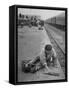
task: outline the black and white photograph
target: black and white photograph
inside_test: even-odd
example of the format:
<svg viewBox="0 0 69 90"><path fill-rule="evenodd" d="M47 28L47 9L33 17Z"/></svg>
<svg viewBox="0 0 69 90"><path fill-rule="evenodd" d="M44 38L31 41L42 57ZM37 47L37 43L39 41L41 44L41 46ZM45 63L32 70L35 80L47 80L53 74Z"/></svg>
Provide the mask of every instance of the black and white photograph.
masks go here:
<svg viewBox="0 0 69 90"><path fill-rule="evenodd" d="M66 71L65 67L66 59L66 38L65 33L67 32L66 23L66 17L65 10L43 9L25 8L26 7L22 8L19 7L17 10L17 31L18 45L17 50L18 48L18 56L17 65L18 69L17 72L18 76L17 78L18 82L23 82L38 81L42 81L61 80L65 80L65 75Z"/></svg>

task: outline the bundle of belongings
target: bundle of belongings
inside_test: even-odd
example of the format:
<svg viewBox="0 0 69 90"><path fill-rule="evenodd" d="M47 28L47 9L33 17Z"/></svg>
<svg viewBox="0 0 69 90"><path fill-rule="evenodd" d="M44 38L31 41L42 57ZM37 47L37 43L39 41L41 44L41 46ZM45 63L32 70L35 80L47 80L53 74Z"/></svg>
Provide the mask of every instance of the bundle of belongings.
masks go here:
<svg viewBox="0 0 69 90"><path fill-rule="evenodd" d="M44 49L40 55L38 56L33 60L26 60L24 61L23 59L22 64L22 71L26 73L31 72L29 73L34 73L39 70L43 68L45 68L47 71L49 66L56 67L57 67L57 57L55 52L52 46L53 45L47 44L49 45L46 45Z"/></svg>
<svg viewBox="0 0 69 90"><path fill-rule="evenodd" d="M38 69L35 68L40 65L37 64L40 64L40 57L36 57L35 61L36 60L37 61L31 64L31 62L30 64L31 60L26 60L22 61L22 71L26 73L31 72L29 73L33 73L37 71L42 68L42 67Z"/></svg>

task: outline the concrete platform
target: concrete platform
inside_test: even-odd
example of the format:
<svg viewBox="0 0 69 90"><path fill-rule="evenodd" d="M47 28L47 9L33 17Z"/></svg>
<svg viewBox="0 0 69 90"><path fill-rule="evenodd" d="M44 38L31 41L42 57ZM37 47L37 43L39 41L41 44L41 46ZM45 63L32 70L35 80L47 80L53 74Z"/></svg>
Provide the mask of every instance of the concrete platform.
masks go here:
<svg viewBox="0 0 69 90"><path fill-rule="evenodd" d="M37 30L39 29L35 27L30 28L26 27L22 27L24 28L18 29L18 80L19 82L32 81L48 80L53 80L62 79L66 78L64 76L64 74L58 61L57 60L58 66L58 68L56 68L50 67L51 72L55 73L59 73L59 75L51 74L53 75L47 74L46 73L45 71L44 73L44 69L40 70L37 72L33 74L29 73L28 74L21 71L21 61L25 60L29 60L32 59L32 60L37 56L39 55L43 48L46 44L51 44L51 43L46 31L44 30L46 29L41 30Z"/></svg>

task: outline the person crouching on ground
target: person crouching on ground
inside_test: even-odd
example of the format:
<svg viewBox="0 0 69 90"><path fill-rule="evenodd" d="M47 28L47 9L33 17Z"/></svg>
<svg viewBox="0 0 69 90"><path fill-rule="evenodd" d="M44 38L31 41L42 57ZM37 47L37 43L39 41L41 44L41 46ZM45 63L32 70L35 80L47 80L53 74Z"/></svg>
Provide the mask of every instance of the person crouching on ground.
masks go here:
<svg viewBox="0 0 69 90"><path fill-rule="evenodd" d="M48 71L50 66L57 67L57 56L55 51L53 47L51 47L53 46L49 44L45 46L44 50L41 54L40 57L40 61L42 65L47 69L44 69Z"/></svg>
<svg viewBox="0 0 69 90"><path fill-rule="evenodd" d="M29 64L30 65L35 64L34 68L33 69L31 68L32 71L35 72L42 68L43 66L45 69L45 71L49 71L49 68L50 66L57 67L57 56L55 51L53 47L51 46L53 45L48 44L44 46L46 47L44 49L38 57L38 58L31 61L26 65L27 68ZM40 65L36 65L36 63L34 63L38 61L39 58L39 61Z"/></svg>

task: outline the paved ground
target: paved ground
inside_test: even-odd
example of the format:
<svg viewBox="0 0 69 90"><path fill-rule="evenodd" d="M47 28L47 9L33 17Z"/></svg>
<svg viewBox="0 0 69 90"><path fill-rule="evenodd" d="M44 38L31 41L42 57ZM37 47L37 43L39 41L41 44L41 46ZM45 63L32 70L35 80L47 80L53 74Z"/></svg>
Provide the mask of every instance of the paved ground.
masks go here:
<svg viewBox="0 0 69 90"><path fill-rule="evenodd" d="M18 80L19 82L28 81L33 81L48 80L53 80L60 79L64 79L64 75L60 65L58 61L57 64L58 62L58 68L54 68L50 67L51 69L51 71L58 72L61 74L58 76L54 75L56 76L52 75L50 75L49 73L49 75L44 73L44 70L43 69L33 74L29 74L31 73L27 74L22 72L21 69L21 61L25 60L34 59L38 54L39 56L39 54L44 46L46 44L50 44L51 43L46 31L44 30L40 31L42 30L38 31L38 29L34 27L31 28L25 27L21 28L19 28L18 31Z"/></svg>

